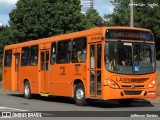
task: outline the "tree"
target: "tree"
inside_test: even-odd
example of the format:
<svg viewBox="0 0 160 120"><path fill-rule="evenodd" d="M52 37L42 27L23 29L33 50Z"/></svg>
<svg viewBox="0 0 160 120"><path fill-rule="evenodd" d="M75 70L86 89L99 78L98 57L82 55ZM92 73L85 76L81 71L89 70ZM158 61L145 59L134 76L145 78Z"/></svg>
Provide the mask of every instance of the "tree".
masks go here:
<svg viewBox="0 0 160 120"><path fill-rule="evenodd" d="M89 29L90 28L103 26L104 24L103 18L99 15L98 11L94 9L88 9L86 13L86 16L87 26L85 26Z"/></svg>
<svg viewBox="0 0 160 120"><path fill-rule="evenodd" d="M134 11L134 26L136 27L140 27L149 29L153 32L156 43L156 48L158 52L160 49L159 44L160 44L159 40L160 32L160 1L158 0L138 0L134 0L134 5L133 3ZM115 6L114 11L112 14L106 15L105 14L105 18L107 22L106 24L110 25L123 26L130 26L130 5L131 5L129 0L124 1L120 0L112 0L112 4Z"/></svg>
<svg viewBox="0 0 160 120"><path fill-rule="evenodd" d="M11 28L7 26L3 26L3 28L0 32L0 69L2 64L3 52L4 46L9 45L7 44L11 44L14 42L12 41L13 35L13 31L15 30L11 30ZM1 79L1 70L0 72L0 81Z"/></svg>
<svg viewBox="0 0 160 120"><path fill-rule="evenodd" d="M128 5L129 5L129 1L125 1L121 2L121 0L115 0L110 2L115 6L114 10L112 14L104 15L104 19L106 20L106 24L110 26L117 26L115 25L122 26L129 26L129 22L130 18L129 20L130 11Z"/></svg>
<svg viewBox="0 0 160 120"><path fill-rule="evenodd" d="M0 25L0 31L1 31L6 27L2 25L1 27Z"/></svg>
<svg viewBox="0 0 160 120"><path fill-rule="evenodd" d="M31 40L48 37L51 36L59 34L67 33L75 31L84 30L86 22L83 20L85 16L81 13L81 9L80 0L19 0L16 5L16 7L10 14L10 27L15 30L14 31L15 37L14 36L15 41L20 42Z"/></svg>
<svg viewBox="0 0 160 120"><path fill-rule="evenodd" d="M9 27L7 26L6 25L0 33L0 58L2 58L3 50L4 46L14 43L15 42L11 39L15 36L14 33L15 31Z"/></svg>

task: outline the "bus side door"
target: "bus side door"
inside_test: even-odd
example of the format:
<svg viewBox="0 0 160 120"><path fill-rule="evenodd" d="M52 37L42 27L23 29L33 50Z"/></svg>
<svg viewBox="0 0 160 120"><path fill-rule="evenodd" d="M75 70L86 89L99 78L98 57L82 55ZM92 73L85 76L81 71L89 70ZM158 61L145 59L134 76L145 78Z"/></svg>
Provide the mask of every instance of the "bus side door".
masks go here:
<svg viewBox="0 0 160 120"><path fill-rule="evenodd" d="M19 77L19 73L20 59L20 53L15 53L14 55L15 59L14 64L14 70L15 74L14 75L14 79L15 79L13 83L13 88L14 92L16 89L18 92L19 88L19 82L20 84Z"/></svg>
<svg viewBox="0 0 160 120"><path fill-rule="evenodd" d="M90 83L89 81L90 85L90 97L98 97L98 96L100 97L102 93L101 92L101 68L102 52L102 44L100 43L92 43L94 44L90 44Z"/></svg>
<svg viewBox="0 0 160 120"><path fill-rule="evenodd" d="M49 76L49 57L50 53L49 55L49 50L41 50L40 53L40 57L41 61L40 66L40 75L41 73L40 78L41 76L40 81L40 92L43 93L48 93L49 92L48 88Z"/></svg>

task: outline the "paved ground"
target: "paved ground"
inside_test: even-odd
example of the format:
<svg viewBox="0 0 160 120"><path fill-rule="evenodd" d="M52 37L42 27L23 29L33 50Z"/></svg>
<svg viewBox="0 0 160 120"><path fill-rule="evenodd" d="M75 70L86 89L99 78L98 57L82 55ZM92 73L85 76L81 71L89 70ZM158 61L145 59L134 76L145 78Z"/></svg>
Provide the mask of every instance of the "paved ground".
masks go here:
<svg viewBox="0 0 160 120"><path fill-rule="evenodd" d="M72 114L76 114L79 116L87 115L89 114L89 116L102 115L108 114L114 117L115 116L127 114L128 111L133 111L130 113L134 114L135 112L147 111L150 115L150 111L160 111L160 105L156 104L153 104L148 101L141 99L143 100L136 100L128 107L122 107L116 102L118 101L108 101L104 102L100 101L91 103L89 106L83 106L83 107L75 105L73 100L68 98L61 97L48 97L50 98L43 97L39 97L32 99L28 100L24 98L22 94L18 94L5 92L0 91L0 112L3 111L17 111L21 112L30 111L42 111L43 115L49 114L51 114L45 111L72 111L74 112L64 113L66 112L55 113L54 112L55 116L66 116L66 114L70 116L72 116ZM95 113L91 113L87 111L97 111ZM85 114L82 112L78 112L80 111L86 111L86 113ZM123 111L120 113L116 111L118 111ZM109 111L115 111L110 113ZM84 117L80 118L83 119L84 119Z"/></svg>

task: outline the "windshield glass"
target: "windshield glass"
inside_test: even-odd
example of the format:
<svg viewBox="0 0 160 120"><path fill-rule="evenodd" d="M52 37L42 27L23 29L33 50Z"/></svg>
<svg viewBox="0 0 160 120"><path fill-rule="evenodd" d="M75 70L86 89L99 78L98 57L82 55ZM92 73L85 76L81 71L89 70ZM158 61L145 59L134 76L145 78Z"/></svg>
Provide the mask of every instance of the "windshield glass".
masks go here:
<svg viewBox="0 0 160 120"><path fill-rule="evenodd" d="M141 43L134 43L124 42L118 41L120 42L106 42L105 47L105 65L107 69L107 70L115 73L126 74L142 74L151 73L155 71L155 67L154 50L154 46L153 44Z"/></svg>

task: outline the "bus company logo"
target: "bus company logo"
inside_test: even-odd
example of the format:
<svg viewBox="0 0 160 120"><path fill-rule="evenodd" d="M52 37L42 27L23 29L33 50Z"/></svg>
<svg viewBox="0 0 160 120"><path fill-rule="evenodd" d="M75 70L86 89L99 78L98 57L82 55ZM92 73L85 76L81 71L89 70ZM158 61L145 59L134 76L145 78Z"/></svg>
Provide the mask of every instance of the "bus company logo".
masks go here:
<svg viewBox="0 0 160 120"><path fill-rule="evenodd" d="M31 118L35 117L34 118L38 117L42 117L42 113L36 112L2 112L2 118L24 118L29 117L27 118L33 117Z"/></svg>
<svg viewBox="0 0 160 120"><path fill-rule="evenodd" d="M2 112L2 118L11 118L12 117L11 112Z"/></svg>
<svg viewBox="0 0 160 120"><path fill-rule="evenodd" d="M61 72L60 75L66 75L66 71L64 66L61 66L60 68Z"/></svg>
<svg viewBox="0 0 160 120"><path fill-rule="evenodd" d="M100 36L95 36L97 37L93 37L91 38L92 42L94 40L102 40L102 37Z"/></svg>
<svg viewBox="0 0 160 120"><path fill-rule="evenodd" d="M131 87L133 89L136 87L135 84L132 84Z"/></svg>

